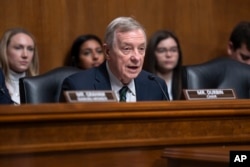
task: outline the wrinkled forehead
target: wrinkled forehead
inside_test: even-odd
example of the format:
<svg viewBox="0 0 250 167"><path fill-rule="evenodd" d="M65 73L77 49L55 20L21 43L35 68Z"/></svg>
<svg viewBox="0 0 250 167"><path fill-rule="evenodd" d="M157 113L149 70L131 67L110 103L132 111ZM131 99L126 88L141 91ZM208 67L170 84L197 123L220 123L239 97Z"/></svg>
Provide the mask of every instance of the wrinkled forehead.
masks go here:
<svg viewBox="0 0 250 167"><path fill-rule="evenodd" d="M142 44L145 44L146 46L147 38L146 40L146 35L144 31L145 30L139 29L132 29L134 30L124 31L116 31L114 37L114 41L117 42L122 43L120 42L125 43L123 42L128 43L133 42L134 44L134 42Z"/></svg>

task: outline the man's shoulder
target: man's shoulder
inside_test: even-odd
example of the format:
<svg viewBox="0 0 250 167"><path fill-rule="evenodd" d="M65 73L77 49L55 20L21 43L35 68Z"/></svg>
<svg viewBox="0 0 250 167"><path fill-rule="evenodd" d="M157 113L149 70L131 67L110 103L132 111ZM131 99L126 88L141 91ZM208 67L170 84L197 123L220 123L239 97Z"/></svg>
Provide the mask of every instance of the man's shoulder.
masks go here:
<svg viewBox="0 0 250 167"><path fill-rule="evenodd" d="M149 79L149 76L153 75L153 74L144 70L143 70L139 73L138 78L142 78L147 79L145 78Z"/></svg>

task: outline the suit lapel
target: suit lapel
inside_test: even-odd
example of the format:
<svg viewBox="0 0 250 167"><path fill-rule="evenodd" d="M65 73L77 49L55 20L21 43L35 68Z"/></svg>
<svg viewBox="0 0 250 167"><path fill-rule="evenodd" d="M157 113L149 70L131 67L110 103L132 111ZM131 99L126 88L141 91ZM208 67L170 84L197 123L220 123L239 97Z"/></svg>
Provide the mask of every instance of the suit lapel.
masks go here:
<svg viewBox="0 0 250 167"><path fill-rule="evenodd" d="M140 73L136 79L135 77L135 83L136 95L137 101L142 101L146 99L144 98L148 96L146 94L147 92L146 90L148 89L146 84L145 83L145 79L142 73ZM143 81L144 79L144 83Z"/></svg>
<svg viewBox="0 0 250 167"><path fill-rule="evenodd" d="M94 86L96 90L111 90L111 86L109 77L106 67L106 62L102 63L97 69L95 75L95 81Z"/></svg>

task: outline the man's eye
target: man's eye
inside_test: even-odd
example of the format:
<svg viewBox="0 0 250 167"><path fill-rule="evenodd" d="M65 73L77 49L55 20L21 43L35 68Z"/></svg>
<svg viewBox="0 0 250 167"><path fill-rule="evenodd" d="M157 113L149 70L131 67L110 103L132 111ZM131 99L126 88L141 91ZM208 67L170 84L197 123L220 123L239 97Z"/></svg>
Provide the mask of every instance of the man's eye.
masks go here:
<svg viewBox="0 0 250 167"><path fill-rule="evenodd" d="M143 47L139 48L140 51L144 51L145 49L145 47Z"/></svg>
<svg viewBox="0 0 250 167"><path fill-rule="evenodd" d="M131 48L127 47L123 48L123 50L127 50L125 51L130 50L131 50Z"/></svg>
<svg viewBox="0 0 250 167"><path fill-rule="evenodd" d="M122 50L124 53L125 54L129 54L132 49L131 47L126 47L122 48Z"/></svg>

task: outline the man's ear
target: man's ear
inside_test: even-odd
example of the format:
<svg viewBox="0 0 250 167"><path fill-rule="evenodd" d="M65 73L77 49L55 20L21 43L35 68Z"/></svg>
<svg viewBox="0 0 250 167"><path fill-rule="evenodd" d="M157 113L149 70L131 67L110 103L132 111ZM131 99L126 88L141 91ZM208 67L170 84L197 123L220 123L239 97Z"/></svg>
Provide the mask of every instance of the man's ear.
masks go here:
<svg viewBox="0 0 250 167"><path fill-rule="evenodd" d="M104 42L103 47L104 53L107 60L111 57L110 56L109 53L110 55L110 50L109 46L105 43Z"/></svg>
<svg viewBox="0 0 250 167"><path fill-rule="evenodd" d="M228 43L227 50L228 55L231 56L234 49L233 44L230 40Z"/></svg>

